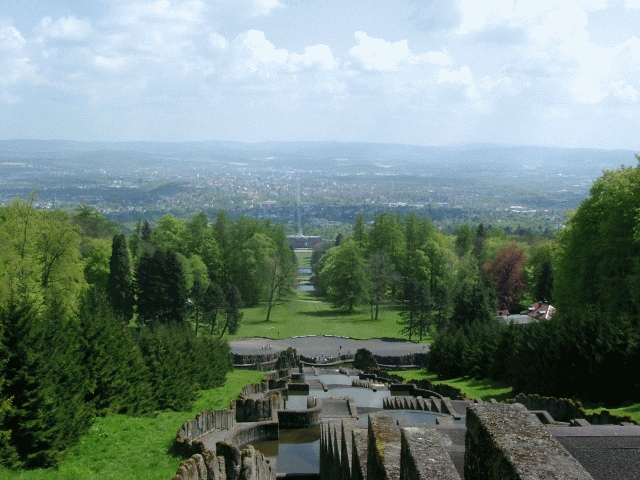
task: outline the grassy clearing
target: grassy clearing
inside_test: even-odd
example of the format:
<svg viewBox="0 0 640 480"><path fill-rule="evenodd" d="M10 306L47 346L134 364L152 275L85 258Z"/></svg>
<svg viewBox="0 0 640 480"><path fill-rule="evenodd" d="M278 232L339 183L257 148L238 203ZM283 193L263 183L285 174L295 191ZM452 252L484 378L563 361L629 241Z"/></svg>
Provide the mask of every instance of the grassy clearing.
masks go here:
<svg viewBox="0 0 640 480"><path fill-rule="evenodd" d="M306 251L302 252L300 251L296 251L295 253L299 268L300 267L310 267L311 263L312 252L310 251Z"/></svg>
<svg viewBox="0 0 640 480"><path fill-rule="evenodd" d="M226 338L259 337L274 339L291 337L297 335L320 335L327 334L347 336L359 339L390 337L391 338L406 338L399 335L400 328L397 322L399 318L398 310L390 306L385 306L380 313L378 320L371 320L369 310L365 309L351 313L334 309L326 302L303 291L297 291L297 296L287 304L277 306L272 310L270 322L265 322L266 312L266 306L243 309L244 315L238 334ZM430 339L425 338L422 342L426 342Z"/></svg>
<svg viewBox="0 0 640 480"><path fill-rule="evenodd" d="M487 401L494 397L499 402L515 396L512 387L506 385L502 383L486 379L478 380L467 377L443 380L438 378L437 375L429 373L424 370L417 371L413 371L395 371L390 373L403 377L405 381L414 379L418 380L425 379L435 383L443 383L460 389L467 397L472 399L477 398Z"/></svg>
<svg viewBox="0 0 640 480"><path fill-rule="evenodd" d="M22 471L15 471L0 469L0 479L15 480L75 480L79 479L94 480L127 479L170 479L175 473L179 464L182 459L171 455L169 451L176 433L180 426L205 408L211 409L228 408L230 400L236 398L244 385L258 382L263 376L263 372L251 371L235 371L228 374L225 385L216 389L203 391L191 412L161 412L154 418L140 418L121 415L114 415L96 419L89 432L79 443L71 449L63 463L57 469Z"/></svg>

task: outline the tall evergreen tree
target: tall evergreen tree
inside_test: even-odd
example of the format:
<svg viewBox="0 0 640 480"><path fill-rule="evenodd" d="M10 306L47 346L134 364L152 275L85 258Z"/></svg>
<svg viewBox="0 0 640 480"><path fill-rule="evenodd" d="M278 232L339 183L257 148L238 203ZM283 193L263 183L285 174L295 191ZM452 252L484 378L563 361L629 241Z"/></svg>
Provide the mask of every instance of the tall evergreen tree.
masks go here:
<svg viewBox="0 0 640 480"><path fill-rule="evenodd" d="M95 289L89 291L83 301L78 317L78 323L81 334L83 357L83 365L87 368L90 381L85 399L95 407L99 415L111 413L148 414L156 407L149 381L149 372L145 364L138 346L130 334L129 329L122 327L119 319L112 312L103 293Z"/></svg>
<svg viewBox="0 0 640 480"><path fill-rule="evenodd" d="M130 258L126 240L123 234L113 236L112 251L109 266L110 268L106 288L108 299L114 311L121 321L126 322L133 316L134 300L134 287L131 269Z"/></svg>
<svg viewBox="0 0 640 480"><path fill-rule="evenodd" d="M187 284L182 264L175 253L170 251L157 250L152 254L145 252L141 257L136 268L137 312L142 322L147 324L156 323L182 323L185 318L187 302Z"/></svg>
<svg viewBox="0 0 640 480"><path fill-rule="evenodd" d="M93 406L85 401L89 380L87 371L82 362L82 354L78 328L73 320L59 317L51 314L37 317L34 312L23 308L13 308L1 312L5 345L11 345L7 357L3 359L5 379L3 395L12 399L11 407L4 419L4 423L0 429L11 432L10 441L17 453L20 463L29 468L54 466L62 460L66 452L89 428L94 413Z"/></svg>
<svg viewBox="0 0 640 480"><path fill-rule="evenodd" d="M150 242L151 240L152 230L148 221L146 220L145 220L142 227L141 234L141 239L146 242Z"/></svg>

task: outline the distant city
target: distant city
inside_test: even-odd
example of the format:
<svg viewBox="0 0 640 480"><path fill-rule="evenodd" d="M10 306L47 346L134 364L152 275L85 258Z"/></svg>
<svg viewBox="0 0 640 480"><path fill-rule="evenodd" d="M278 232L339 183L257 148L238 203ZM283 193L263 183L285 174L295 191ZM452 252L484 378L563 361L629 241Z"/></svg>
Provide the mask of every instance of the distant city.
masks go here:
<svg viewBox="0 0 640 480"><path fill-rule="evenodd" d="M332 236L346 229L359 211L369 216L388 210L403 212L418 211L430 217L439 228L449 229L462 222L484 223L492 228L533 230L537 233L549 233L561 227L567 211L576 207L587 195L592 182L603 170L636 163L633 151L470 145L446 148L400 145L317 142L277 142L250 144L226 142L200 142L177 144L149 143L114 143L12 140L0 142L0 204L9 204L15 197L24 198L37 189L36 207L72 210L82 204L90 204L108 217L125 224L132 224L140 217L152 222L167 212L182 217L202 210L212 216L222 208L233 217L244 215L284 223L292 234L301 230L308 235Z"/></svg>

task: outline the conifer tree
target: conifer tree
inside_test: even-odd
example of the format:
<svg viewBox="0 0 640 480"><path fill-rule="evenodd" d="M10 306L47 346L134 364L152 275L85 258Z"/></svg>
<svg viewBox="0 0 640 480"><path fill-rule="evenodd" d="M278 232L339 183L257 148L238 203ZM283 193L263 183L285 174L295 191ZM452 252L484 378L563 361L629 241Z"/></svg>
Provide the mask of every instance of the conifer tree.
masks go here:
<svg viewBox="0 0 640 480"><path fill-rule="evenodd" d="M164 323L182 323L185 318L187 302L187 284L182 264L174 252L157 250L152 254L145 252L141 257L136 268L137 311L140 319L143 323L149 324L155 322Z"/></svg>
<svg viewBox="0 0 640 480"><path fill-rule="evenodd" d="M93 403L99 415L114 413L146 414L152 412L155 406L149 381L149 372L145 364L138 346L132 337L128 328L124 328L108 306L104 294L96 290L91 290L85 297L78 316L84 358L83 363L88 371L90 382L85 401Z"/></svg>
<svg viewBox="0 0 640 480"><path fill-rule="evenodd" d="M111 306L118 317L125 322L129 320L133 315L134 298L133 283L129 253L125 237L122 233L113 237L109 276L107 280L107 293Z"/></svg>

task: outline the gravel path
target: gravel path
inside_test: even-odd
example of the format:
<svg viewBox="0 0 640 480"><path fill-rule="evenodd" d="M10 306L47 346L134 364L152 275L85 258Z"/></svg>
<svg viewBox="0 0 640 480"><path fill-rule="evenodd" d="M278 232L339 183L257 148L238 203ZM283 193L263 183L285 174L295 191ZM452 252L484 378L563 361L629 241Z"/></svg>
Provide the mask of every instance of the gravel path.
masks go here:
<svg viewBox="0 0 640 480"><path fill-rule="evenodd" d="M399 356L414 353L425 353L428 349L428 345L414 343L409 341L380 339L360 340L334 336L308 336L303 337L274 340L262 338L245 338L233 340L229 342L233 353L243 355L256 355L274 353L285 350L289 347L295 348L298 354L308 357L320 357L324 354L328 358L340 355L353 354L360 348L366 348L375 355L386 356ZM270 347L265 350L265 345Z"/></svg>

